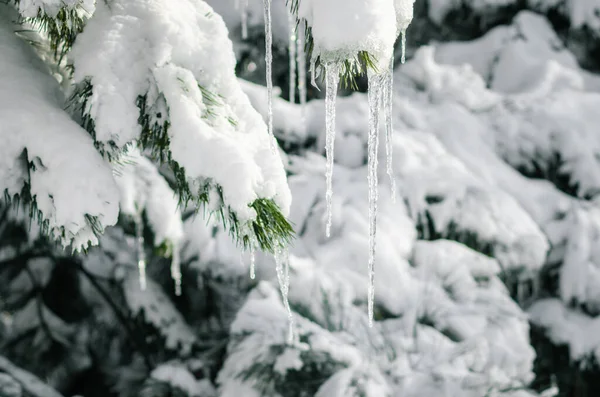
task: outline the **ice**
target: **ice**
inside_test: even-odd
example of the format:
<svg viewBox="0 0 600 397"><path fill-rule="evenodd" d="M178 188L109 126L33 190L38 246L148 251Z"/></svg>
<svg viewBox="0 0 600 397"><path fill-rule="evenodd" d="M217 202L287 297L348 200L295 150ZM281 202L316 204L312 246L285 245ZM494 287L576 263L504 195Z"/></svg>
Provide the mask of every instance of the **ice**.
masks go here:
<svg viewBox="0 0 600 397"><path fill-rule="evenodd" d="M401 33L401 63L404 64L406 59L406 30L402 30Z"/></svg>
<svg viewBox="0 0 600 397"><path fill-rule="evenodd" d="M306 116L307 89L306 84L306 68L305 35L305 24L302 20L298 23L297 34L297 59L299 100L301 107L301 114L303 123L303 126Z"/></svg>
<svg viewBox="0 0 600 397"><path fill-rule="evenodd" d="M171 275L175 285L175 295L180 296L182 292L182 280L181 265L180 254L178 245L174 245L173 248L171 263Z"/></svg>
<svg viewBox="0 0 600 397"><path fill-rule="evenodd" d="M271 140L271 149L275 151L275 142L273 126L273 111L272 107L273 95L272 66L273 62L272 49L273 34L272 33L271 6L271 0L263 0L264 9L265 31L265 52L266 74L266 82L268 94L267 102L268 104L268 115L267 120L269 136Z"/></svg>
<svg viewBox="0 0 600 397"><path fill-rule="evenodd" d="M288 331L287 342L291 344L294 339L294 318L289 301L290 273L290 256L287 248L278 248L275 253L274 256L276 267L276 272L283 303L287 311L288 321Z"/></svg>
<svg viewBox="0 0 600 397"><path fill-rule="evenodd" d="M375 293L375 262L376 240L377 218L378 184L378 157L379 135L379 124L380 108L386 85L386 74L378 74L371 72L369 75L368 99L369 103L369 124L368 147L368 174L369 196L369 233L368 288L368 310L369 326L373 327L373 316Z"/></svg>
<svg viewBox="0 0 600 397"><path fill-rule="evenodd" d="M250 277L253 281L256 277L256 272L255 274L256 266L256 254L254 246L252 246L250 250Z"/></svg>
<svg viewBox="0 0 600 397"><path fill-rule="evenodd" d="M289 47L288 45L289 57L289 102L295 103L296 94L297 74L297 67L298 33L296 26L296 21L295 17L292 12L288 9L289 38Z"/></svg>
<svg viewBox="0 0 600 397"><path fill-rule="evenodd" d="M139 282L141 290L145 292L147 283L146 278L146 259L144 243L143 230L143 221L141 211L137 211L134 217L135 229L136 253L139 276Z"/></svg>
<svg viewBox="0 0 600 397"><path fill-rule="evenodd" d="M393 168L393 147L392 143L393 127L393 83L394 61L394 57L391 56L389 68L387 72L383 89L383 107L385 114L386 144L386 154L387 158L386 165L386 170L390 180L391 198L394 203L396 199L396 185Z"/></svg>
<svg viewBox="0 0 600 397"><path fill-rule="evenodd" d="M340 66L335 63L329 63L325 65L326 91L326 100L325 104L326 108L326 156L327 160L326 167L326 201L327 205L326 220L326 237L330 237L332 218L332 207L333 189L332 185L334 162L334 148L335 138L336 116L336 101L340 75Z"/></svg>

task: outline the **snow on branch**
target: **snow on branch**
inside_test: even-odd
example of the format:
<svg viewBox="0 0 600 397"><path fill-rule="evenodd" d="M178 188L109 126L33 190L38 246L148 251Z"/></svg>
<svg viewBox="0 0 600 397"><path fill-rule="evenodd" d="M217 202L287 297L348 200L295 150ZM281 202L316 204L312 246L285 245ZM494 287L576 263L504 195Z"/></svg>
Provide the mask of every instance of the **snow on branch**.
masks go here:
<svg viewBox="0 0 600 397"><path fill-rule="evenodd" d="M88 134L72 120L63 109L62 96L57 83L50 75L42 62L28 45L17 37L14 32L18 27L11 25L15 15L10 5L0 5L0 52L3 56L0 60L0 121L0 189L8 200L21 199L30 205L31 215L39 220L45 232L66 246L70 244L76 250L97 243L97 237L103 230L103 226L114 224L117 220L119 196L113 178L111 169L97 152Z"/></svg>
<svg viewBox="0 0 600 397"><path fill-rule="evenodd" d="M292 229L286 219L291 198L280 156L272 148L273 142L260 115L254 110L235 77L235 57L224 21L203 1L177 0L126 1L113 0L99 3L94 14L72 49L75 71L74 78L80 88L76 98L81 106L84 124L105 156L111 159L118 158L127 144L136 141L149 150L161 161L170 164L177 180L177 192L183 202L193 201L197 205L209 204L209 212L216 212L229 227L237 241L246 247L255 246L271 251L291 238Z"/></svg>

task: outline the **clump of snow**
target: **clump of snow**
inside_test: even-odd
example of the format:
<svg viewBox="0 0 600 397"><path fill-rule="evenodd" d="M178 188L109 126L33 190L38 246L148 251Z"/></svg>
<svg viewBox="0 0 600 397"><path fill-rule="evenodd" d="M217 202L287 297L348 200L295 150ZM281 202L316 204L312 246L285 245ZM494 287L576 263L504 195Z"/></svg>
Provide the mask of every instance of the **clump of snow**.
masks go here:
<svg viewBox="0 0 600 397"><path fill-rule="evenodd" d="M198 381L189 371L183 363L173 362L168 362L158 366L151 372L150 377L153 379L170 384L171 386L179 389L185 392L188 397L206 397L213 396L215 393L214 389L210 383L205 380Z"/></svg>
<svg viewBox="0 0 600 397"><path fill-rule="evenodd" d="M131 273L125 277L123 284L123 290L129 307L134 314L138 314L143 311L144 317L146 321L155 326L157 329L166 339L165 343L167 348L180 350L183 355L188 354L191 350L192 346L196 341L196 337L193 331L189 327L179 312L173 306L171 301L162 290L160 286L150 279L147 280L146 289L142 290L137 278Z"/></svg>
<svg viewBox="0 0 600 397"><path fill-rule="evenodd" d="M239 86L234 73L235 59L224 22L204 1L177 0L176 4L171 1L157 0L151 2L114 0L98 3L96 11L79 37L72 51L76 82L88 80L94 88L85 111L95 122L96 139L104 144L113 143L120 148L139 137L141 128L138 122L139 110L136 103L139 96L146 95L146 102L154 120L169 120L169 149L174 160L185 169L188 180L193 184L199 179L210 179L222 188L224 205L231 208L242 223L254 218L255 212L248 206L258 198L273 198L284 214L288 211L290 199L280 156L271 150L272 140L263 121ZM211 100L207 99L201 89L211 93Z"/></svg>
<svg viewBox="0 0 600 397"><path fill-rule="evenodd" d="M64 110L64 99L57 83L48 72L45 66L28 45L14 35L16 29L11 22L14 18L9 5L0 5L0 51L3 55L0 64L0 137L3 142L0 149L0 191L5 191L11 196L21 193L24 183L27 183L52 237L77 249L98 243L93 228L87 220L88 216L96 217L103 227L116 223L118 211L118 192L113 179L111 169L97 152L87 132L77 125ZM28 170L23 153L35 168Z"/></svg>

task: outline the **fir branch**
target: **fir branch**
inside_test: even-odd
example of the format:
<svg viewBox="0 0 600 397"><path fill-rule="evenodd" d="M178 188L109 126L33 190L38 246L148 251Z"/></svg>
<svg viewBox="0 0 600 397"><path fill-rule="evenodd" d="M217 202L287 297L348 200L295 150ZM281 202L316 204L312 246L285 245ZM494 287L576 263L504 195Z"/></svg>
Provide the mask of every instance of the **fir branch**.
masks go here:
<svg viewBox="0 0 600 397"><path fill-rule="evenodd" d="M357 79L367 74L368 68L378 73L377 61L372 54L366 51L360 51L354 55L344 59L335 60L341 64L340 73L340 81L342 88L346 88L354 90L358 90ZM315 72L322 77L325 75L324 70L324 65L320 55L314 55L315 49L314 39L312 33L312 29L304 19L305 29L305 50L307 59L314 60L315 66ZM298 18L299 0L286 0L288 6L296 19L297 27L302 21ZM319 68L319 73L316 72Z"/></svg>

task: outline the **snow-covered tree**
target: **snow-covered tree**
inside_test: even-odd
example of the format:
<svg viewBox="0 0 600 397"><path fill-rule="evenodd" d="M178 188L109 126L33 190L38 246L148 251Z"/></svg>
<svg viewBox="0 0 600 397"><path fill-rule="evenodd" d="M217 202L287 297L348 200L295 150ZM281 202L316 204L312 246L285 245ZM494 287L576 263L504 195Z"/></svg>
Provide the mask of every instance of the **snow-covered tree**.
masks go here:
<svg viewBox="0 0 600 397"><path fill-rule="evenodd" d="M387 0L113 0L97 2L23 0L0 5L0 138L0 180L8 195L0 208L0 394L12 396L158 397L227 396L432 396L472 397L553 395L556 384L564 395L593 396L597 357L599 194L598 76L580 66L594 45L575 55L561 44L572 45L554 12L571 22L570 30L594 39L594 5L583 0L516 3L416 1ZM73 254L52 245L53 240L87 251ZM292 224L298 237L288 246Z"/></svg>

